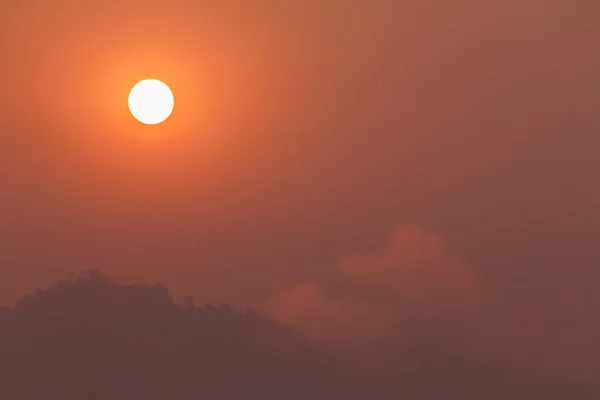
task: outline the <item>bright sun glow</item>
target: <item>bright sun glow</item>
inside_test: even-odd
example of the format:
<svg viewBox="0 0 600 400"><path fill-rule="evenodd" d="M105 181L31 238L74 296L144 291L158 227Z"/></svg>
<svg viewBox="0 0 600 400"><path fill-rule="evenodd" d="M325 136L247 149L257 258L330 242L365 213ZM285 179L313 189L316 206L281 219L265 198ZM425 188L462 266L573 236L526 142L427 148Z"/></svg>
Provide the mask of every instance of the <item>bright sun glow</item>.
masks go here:
<svg viewBox="0 0 600 400"><path fill-rule="evenodd" d="M166 84L156 79L146 79L136 84L132 89L129 95L128 102L129 108L133 116L139 121L145 124L150 125L158 124L166 120L172 112L174 107L174 97L172 92Z"/></svg>

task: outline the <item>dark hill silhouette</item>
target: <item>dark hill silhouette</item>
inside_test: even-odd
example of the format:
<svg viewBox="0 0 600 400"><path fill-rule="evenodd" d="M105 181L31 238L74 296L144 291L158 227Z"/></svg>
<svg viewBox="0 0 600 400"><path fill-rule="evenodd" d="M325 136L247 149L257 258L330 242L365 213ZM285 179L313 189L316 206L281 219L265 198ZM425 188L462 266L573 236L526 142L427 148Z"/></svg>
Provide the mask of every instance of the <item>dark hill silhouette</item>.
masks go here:
<svg viewBox="0 0 600 400"><path fill-rule="evenodd" d="M425 400L450 399L590 399L581 384L539 378L491 360L468 362L459 354L448 354L420 344L423 350L418 363L406 362L391 343L376 363L364 368L362 355L349 349L335 351L319 347L308 341L295 329L260 316L256 311L238 312L228 305L196 307L190 297L176 305L163 285L124 285L116 283L99 271L92 272L74 275L50 288L25 297L11 309L0 307L0 398L14 400L179 400L196 399L223 400L253 398L262 399L421 399Z"/></svg>
<svg viewBox="0 0 600 400"><path fill-rule="evenodd" d="M93 271L82 275L75 275L47 290L38 290L35 296L27 296L10 311L6 308L0 311L2 354L1 392L6 399L220 399L239 398L246 394L258 393L263 398L302 398L326 390L326 365L311 346L304 342L294 330L261 317L256 312L238 313L226 304L218 308L193 306L189 298L186 305L176 305L164 285L119 285L100 272Z"/></svg>

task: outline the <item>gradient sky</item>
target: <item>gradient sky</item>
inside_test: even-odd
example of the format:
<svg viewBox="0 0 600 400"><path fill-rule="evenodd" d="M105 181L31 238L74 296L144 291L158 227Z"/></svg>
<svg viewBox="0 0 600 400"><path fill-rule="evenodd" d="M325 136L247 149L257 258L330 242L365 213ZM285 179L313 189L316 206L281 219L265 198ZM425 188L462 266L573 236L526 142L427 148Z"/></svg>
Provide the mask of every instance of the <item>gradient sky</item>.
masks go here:
<svg viewBox="0 0 600 400"><path fill-rule="evenodd" d="M465 318L508 326L506 337L516 348L529 348L537 334L547 335L532 352L547 355L547 348L564 348L543 362L587 378L600 359L589 351L600 328L598 280L600 224L600 51L600 4L590 0L475 1L315 0L293 1L147 1L0 0L0 303L11 303L38 287L45 287L75 271L97 267L119 281L164 282L176 295L191 294L200 302L228 301L241 306L266 304L277 314L294 295L317 302L340 296L354 304L362 292L357 286L390 282L391 293L405 293L410 287L421 293L469 293L485 311L469 311ZM175 112L165 124L151 128L135 122L127 110L127 95L134 83L150 76L165 81L175 91ZM434 266L411 286L394 285L414 278L408 264ZM360 302L367 315L384 318L367 310L372 293L362 293ZM334 313L343 301L327 309Z"/></svg>

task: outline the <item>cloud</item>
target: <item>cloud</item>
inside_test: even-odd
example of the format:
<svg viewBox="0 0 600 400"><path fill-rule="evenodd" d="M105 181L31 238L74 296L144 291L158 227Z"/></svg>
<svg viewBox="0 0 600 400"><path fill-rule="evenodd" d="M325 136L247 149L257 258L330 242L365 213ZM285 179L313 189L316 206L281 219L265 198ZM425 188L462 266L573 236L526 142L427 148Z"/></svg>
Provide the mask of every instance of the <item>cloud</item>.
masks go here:
<svg viewBox="0 0 600 400"><path fill-rule="evenodd" d="M404 335L412 334L408 331L416 324L421 330L425 324L429 328L449 320L463 320L468 309L473 309L478 302L478 291L476 275L469 267L451 252L441 236L413 226L400 226L380 248L371 252L355 253L342 258L337 266L342 284L331 290L316 282L305 282L283 291L267 301L264 309L279 319L301 327L312 336L330 343L345 344L370 343L398 333L399 328Z"/></svg>
<svg viewBox="0 0 600 400"><path fill-rule="evenodd" d="M412 226L401 226L391 236L383 248L371 253L357 253L343 258L338 269L358 285L376 285L392 292L397 302L425 305L437 302L436 306L449 303L456 304L473 300L477 286L475 274L468 266L452 253L440 235Z"/></svg>
<svg viewBox="0 0 600 400"><path fill-rule="evenodd" d="M449 354L472 363L512 365L542 376L565 376L575 379L591 381L597 378L598 359L594 344L598 333L598 319L594 319L590 302L583 293L563 288L561 300L551 304L525 303L506 292L496 290L453 252L442 236L416 226L401 225L379 247L371 251L358 252L342 256L335 267L339 273L335 282L308 281L279 292L266 302L263 310L278 319L299 327L314 339L332 345L360 350L369 363L383 365L390 362L394 369L409 368L436 353L436 357Z"/></svg>
<svg viewBox="0 0 600 400"><path fill-rule="evenodd" d="M381 338L388 330L392 320L390 310L365 301L354 299L350 297L326 293L323 288L314 282L306 282L284 291L267 301L263 308L268 313L275 316L280 321L300 327L313 338L335 345L353 345L375 341Z"/></svg>
<svg viewBox="0 0 600 400"><path fill-rule="evenodd" d="M580 326L566 326L560 322L559 312L553 308L537 309L532 305L524 305L502 293L491 291L483 278L454 252L441 235L416 226L401 225L377 249L344 255L335 266L338 273L335 282L307 281L281 291L267 301L263 310L280 320L298 327L312 338L345 354L340 369L348 381L356 381L372 394L375 388L386 388L380 396L413 397L425 392L434 399L451 392L463 398L499 397L525 398L557 396L561 397L586 398L585 387L594 381L591 367L598 364L582 350L587 347L587 354L593 354L591 336L583 332ZM398 375L403 377L402 384L397 384Z"/></svg>

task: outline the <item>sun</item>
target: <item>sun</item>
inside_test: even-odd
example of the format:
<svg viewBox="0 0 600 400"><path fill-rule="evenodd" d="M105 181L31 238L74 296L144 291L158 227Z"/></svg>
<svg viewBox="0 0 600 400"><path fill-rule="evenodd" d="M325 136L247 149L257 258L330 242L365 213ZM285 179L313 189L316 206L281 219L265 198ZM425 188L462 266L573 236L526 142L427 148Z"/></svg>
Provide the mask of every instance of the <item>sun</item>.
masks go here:
<svg viewBox="0 0 600 400"><path fill-rule="evenodd" d="M148 79L138 82L131 90L128 99L128 103L131 114L139 121L148 125L155 125L164 122L172 113L174 106L174 96L171 90L166 84L159 80L155 79Z"/></svg>

